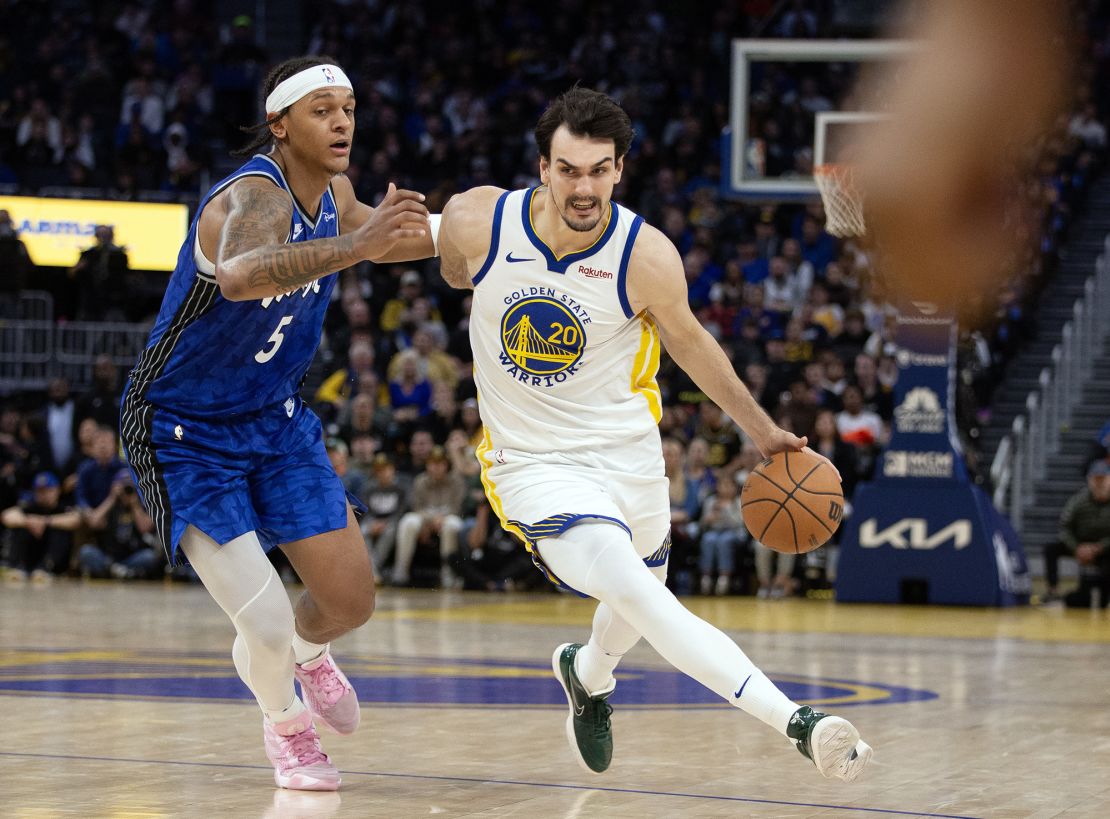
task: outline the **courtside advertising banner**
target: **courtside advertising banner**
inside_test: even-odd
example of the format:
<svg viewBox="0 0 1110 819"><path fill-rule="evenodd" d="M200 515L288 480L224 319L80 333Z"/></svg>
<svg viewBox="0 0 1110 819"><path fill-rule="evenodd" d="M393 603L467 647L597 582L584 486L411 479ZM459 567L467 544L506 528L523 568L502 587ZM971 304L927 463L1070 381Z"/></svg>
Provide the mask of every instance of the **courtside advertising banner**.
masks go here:
<svg viewBox="0 0 1110 819"><path fill-rule="evenodd" d="M989 496L970 481L955 425L956 324L951 316L939 315L931 304L904 305L898 317L896 338L899 373L890 438L883 451L874 480L858 486L841 542L836 591L841 602L923 602L952 605L1004 606L1028 603L1029 575L1021 543L1006 519L993 508Z"/></svg>
<svg viewBox="0 0 1110 819"><path fill-rule="evenodd" d="M114 242L126 250L130 268L137 270L170 271L174 270L179 250L188 232L188 207L182 204L171 204L8 196L0 196L0 209L7 210L34 263L41 266L69 267L77 263L81 251L95 245L94 231L97 225L111 225L114 230Z"/></svg>

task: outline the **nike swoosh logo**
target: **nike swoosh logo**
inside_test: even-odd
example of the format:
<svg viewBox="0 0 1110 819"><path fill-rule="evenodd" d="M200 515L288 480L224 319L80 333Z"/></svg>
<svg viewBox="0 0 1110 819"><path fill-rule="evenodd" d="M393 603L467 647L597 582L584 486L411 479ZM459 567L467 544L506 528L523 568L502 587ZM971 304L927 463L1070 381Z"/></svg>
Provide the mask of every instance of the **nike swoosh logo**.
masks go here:
<svg viewBox="0 0 1110 819"><path fill-rule="evenodd" d="M576 716L582 716L584 712L584 705L582 706L578 706L575 710Z"/></svg>
<svg viewBox="0 0 1110 819"><path fill-rule="evenodd" d="M738 699L741 697L743 691L751 677L751 675L749 675L739 689L735 692L734 697Z"/></svg>
<svg viewBox="0 0 1110 819"><path fill-rule="evenodd" d="M505 261L509 263L515 263L535 261L535 258L513 258L511 251L505 256Z"/></svg>

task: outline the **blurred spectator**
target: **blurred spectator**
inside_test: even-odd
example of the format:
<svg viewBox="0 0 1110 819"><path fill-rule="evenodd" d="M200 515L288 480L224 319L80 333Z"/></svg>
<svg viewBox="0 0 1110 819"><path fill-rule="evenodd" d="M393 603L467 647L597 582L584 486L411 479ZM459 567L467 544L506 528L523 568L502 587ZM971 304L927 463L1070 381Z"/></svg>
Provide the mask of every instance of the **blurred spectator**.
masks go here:
<svg viewBox="0 0 1110 819"><path fill-rule="evenodd" d="M408 424L429 414L431 407L432 392L431 383L421 374L419 355L413 350L404 350L400 355L396 378L389 381L389 392L394 421L399 424Z"/></svg>
<svg viewBox="0 0 1110 819"><path fill-rule="evenodd" d="M837 416L836 423L838 432L842 440L854 447L857 455L857 464L860 477L865 479L871 476L876 455L884 435L883 423L879 415L864 407L861 390L858 386L852 385L845 388L842 396L843 409Z"/></svg>
<svg viewBox="0 0 1110 819"><path fill-rule="evenodd" d="M1105 148L1107 143L1107 131L1105 125L1098 119L1096 105L1089 103L1083 107L1082 111L1074 116L1069 125L1069 134L1079 139L1089 148Z"/></svg>
<svg viewBox="0 0 1110 819"><path fill-rule="evenodd" d="M119 579L151 579L161 577L165 566L165 558L154 531L154 523L142 506L129 471L124 467L115 475L108 495L100 505L85 514L84 522L94 540L79 547L77 558L78 566L84 577L113 577Z"/></svg>
<svg viewBox="0 0 1110 819"><path fill-rule="evenodd" d="M220 119L224 125L223 134L227 145L234 146L243 139L238 127L246 126L256 121L256 96L262 84L263 74L269 57L266 51L257 44L252 19L243 13L233 18L226 41L216 56L212 69L215 106L221 113Z"/></svg>
<svg viewBox="0 0 1110 819"><path fill-rule="evenodd" d="M83 511L96 509L109 497L116 477L126 466L119 456L119 449L115 431L108 427L98 427L92 441L92 457L82 462L77 468L77 481L74 494L77 507Z"/></svg>
<svg viewBox="0 0 1110 819"><path fill-rule="evenodd" d="M63 378L55 378L48 383L47 402L43 415L50 467L55 472L63 476L71 474L77 464L77 451L75 437L78 421L76 404L70 394L69 382Z"/></svg>
<svg viewBox="0 0 1110 819"><path fill-rule="evenodd" d="M443 349L446 339L441 337L441 325L437 323L425 323L416 329L412 336L410 348L397 353L389 363L387 370L387 377L391 382L398 380L404 362L411 352L415 353L419 374L434 384L444 383L453 390L458 381L457 364Z"/></svg>
<svg viewBox="0 0 1110 819"><path fill-rule="evenodd" d="M75 416L78 424L89 418L94 419L99 425L114 428L119 424L120 410L120 395L119 370L109 355L103 354L97 356L93 366L93 382L90 390L77 401Z"/></svg>
<svg viewBox="0 0 1110 819"><path fill-rule="evenodd" d="M360 526L372 560L376 580L382 581L384 565L393 555L398 524L403 513L407 507L407 487L400 483L394 463L385 453L378 453L372 460L372 476L365 499L369 511L361 519Z"/></svg>
<svg viewBox="0 0 1110 819"><path fill-rule="evenodd" d="M21 239L8 211L0 208L0 318L11 319L18 318L18 294L27 287L33 271L33 266L25 245Z"/></svg>
<svg viewBox="0 0 1110 819"><path fill-rule="evenodd" d="M325 448L331 463L336 473L340 478L346 491L360 501L364 503L369 487L370 478L357 468L352 468L349 461L349 448L343 440L336 438L329 438L325 443Z"/></svg>
<svg viewBox="0 0 1110 819"><path fill-rule="evenodd" d="M735 552L747 534L741 513L738 487L732 475L722 470L717 474L716 491L705 500L700 520L701 536L699 566L701 575L700 590L703 595L715 594L724 595L729 593L735 562ZM714 583L713 575L715 570L717 575Z"/></svg>
<svg viewBox="0 0 1110 819"><path fill-rule="evenodd" d="M382 309L379 324L383 332L391 333L396 331L404 325L414 321L413 312L413 304L422 296L424 280L418 270L410 269L401 274L398 295L387 301Z"/></svg>
<svg viewBox="0 0 1110 819"><path fill-rule="evenodd" d="M831 409L821 408L817 413L809 443L810 448L830 460L841 476L842 489L846 499L851 500L857 481L857 460L854 448L841 439L837 429L835 413Z"/></svg>
<svg viewBox="0 0 1110 819"><path fill-rule="evenodd" d="M662 440L662 452L670 502L670 512L672 547L667 583L678 593L684 594L692 592L691 574L696 569L698 554L698 521L701 507L697 484L688 478L686 472L686 448L677 438L669 437Z"/></svg>
<svg viewBox="0 0 1110 819"><path fill-rule="evenodd" d="M742 442L741 435L735 423L712 401L707 400L699 403L696 422L693 428L693 440L701 439L708 447L703 461L700 452L695 457L695 469L699 470L704 466L720 469L735 469L734 461L740 454ZM709 481L711 487L712 478L710 474Z"/></svg>
<svg viewBox="0 0 1110 819"><path fill-rule="evenodd" d="M462 524L460 513L466 491L464 476L451 471L448 457L443 447L435 447L428 456L424 472L417 476L413 484L410 511L401 518L398 527L396 555L392 576L393 585L409 585L410 572L417 545L421 542L438 538L440 561L440 586L452 589L456 584L456 577L447 559L458 550L458 537Z"/></svg>
<svg viewBox="0 0 1110 819"><path fill-rule="evenodd" d="M126 252L114 242L114 229L109 225L98 225L95 229L96 244L82 252L76 265L69 270L69 275L76 283L79 293L77 316L78 320L97 321L126 321L128 261Z"/></svg>
<svg viewBox="0 0 1110 819"><path fill-rule="evenodd" d="M15 582L25 582L28 578L35 582L49 582L53 576L63 574L68 570L73 550L73 532L81 526L81 513L61 505L61 487L57 476L50 472L40 472L34 478L30 494L16 506L3 510L0 519L11 532L8 579Z"/></svg>
<svg viewBox="0 0 1110 819"><path fill-rule="evenodd" d="M874 411L881 419L889 421L893 416L894 400L892 387L885 384L880 380L875 358L868 354L862 353L856 356L854 363L854 383L860 390L863 402L867 409Z"/></svg>
<svg viewBox="0 0 1110 819"><path fill-rule="evenodd" d="M1099 460L1091 463L1087 471L1087 486L1071 497L1063 509L1060 519L1059 541L1045 545L1044 552L1047 585L1046 602L1059 600L1058 585L1059 581L1058 564L1060 557L1067 555L1074 556L1080 567L1079 588L1063 597L1067 607L1087 607L1092 605L1092 595L1097 589L1101 607L1105 608L1110 601L1110 460Z"/></svg>
<svg viewBox="0 0 1110 819"><path fill-rule="evenodd" d="M375 368L375 355L373 345L365 339L360 338L352 341L348 350L346 366L340 367L327 377L316 391L315 402L330 404L332 417L346 417L350 398L365 392L371 399L375 407L381 403L381 384Z"/></svg>

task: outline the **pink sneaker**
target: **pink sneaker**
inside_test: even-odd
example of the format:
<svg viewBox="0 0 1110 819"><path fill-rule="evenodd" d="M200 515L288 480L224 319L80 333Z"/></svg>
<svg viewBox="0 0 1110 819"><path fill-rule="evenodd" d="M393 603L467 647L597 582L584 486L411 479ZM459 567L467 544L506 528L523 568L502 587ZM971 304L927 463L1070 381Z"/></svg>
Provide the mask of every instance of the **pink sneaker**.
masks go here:
<svg viewBox="0 0 1110 819"><path fill-rule="evenodd" d="M303 700L314 717L328 729L339 734L351 734L357 729L360 721L360 711L356 693L346 677L332 658L328 649L322 656L303 665L296 664L295 675L301 686Z"/></svg>
<svg viewBox="0 0 1110 819"><path fill-rule="evenodd" d="M304 711L301 715L281 723L273 723L269 718L263 717L265 751L275 770L275 782L279 787L297 790L320 791L336 791L340 785L340 774L321 748L318 735L308 712Z"/></svg>

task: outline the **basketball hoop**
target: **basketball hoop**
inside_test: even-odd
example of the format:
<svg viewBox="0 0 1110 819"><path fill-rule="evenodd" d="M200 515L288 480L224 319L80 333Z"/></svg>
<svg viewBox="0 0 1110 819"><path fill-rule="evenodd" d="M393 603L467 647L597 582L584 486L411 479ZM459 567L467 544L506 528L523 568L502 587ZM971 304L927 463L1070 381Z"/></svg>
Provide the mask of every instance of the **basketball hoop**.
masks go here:
<svg viewBox="0 0 1110 819"><path fill-rule="evenodd" d="M855 186L854 169L851 165L830 163L816 166L814 170L814 180L820 192L826 214L826 232L840 238L865 235L864 205L862 192Z"/></svg>

